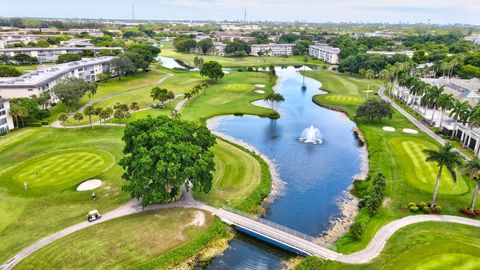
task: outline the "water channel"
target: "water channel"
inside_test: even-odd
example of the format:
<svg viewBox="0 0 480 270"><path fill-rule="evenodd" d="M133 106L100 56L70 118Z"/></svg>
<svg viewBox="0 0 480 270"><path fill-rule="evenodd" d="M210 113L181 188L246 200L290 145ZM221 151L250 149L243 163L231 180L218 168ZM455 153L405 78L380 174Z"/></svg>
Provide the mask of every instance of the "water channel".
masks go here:
<svg viewBox="0 0 480 270"><path fill-rule="evenodd" d="M352 131L356 125L343 114L317 106L312 101L312 97L320 92L321 83L305 77L306 88L302 88L302 75L293 67L276 68L278 79L277 90L286 98L280 107L281 118L277 120L252 116L237 117L233 116L223 116L216 119L215 130L250 144L274 161L278 167L280 177L285 183L283 191L269 206L264 218L312 236L317 236L330 226L329 220L339 214L338 201L352 183L353 177L361 171L361 148ZM211 262L205 269L280 269L291 255L242 235L230 241L230 248ZM313 127L318 129L321 136L321 144L307 143L300 137Z"/></svg>

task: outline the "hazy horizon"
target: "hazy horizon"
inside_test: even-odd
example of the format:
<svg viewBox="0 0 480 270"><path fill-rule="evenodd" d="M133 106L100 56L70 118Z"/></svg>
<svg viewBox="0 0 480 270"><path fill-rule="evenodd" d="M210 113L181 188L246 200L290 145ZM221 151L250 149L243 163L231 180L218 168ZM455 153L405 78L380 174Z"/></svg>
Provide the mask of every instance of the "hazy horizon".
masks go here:
<svg viewBox="0 0 480 270"><path fill-rule="evenodd" d="M0 16L11 17L79 18L94 19L132 19L132 2L135 10L135 18L141 20L227 20L234 21L243 19L245 6L247 10L247 21L306 21L312 23L341 22L364 23L428 23L429 18L432 24L453 24L458 23L480 25L480 4L475 0L459 0L455 1L437 0L425 0L420 2L411 0L387 0L382 2L370 0L359 1L351 0L322 1L318 0L298 0L294 2L285 0L246 0L242 1L210 0L104 0L100 2L92 0L75 1L71 0L64 0L60 2L53 0L24 0L20 1L6 0L0 0Z"/></svg>

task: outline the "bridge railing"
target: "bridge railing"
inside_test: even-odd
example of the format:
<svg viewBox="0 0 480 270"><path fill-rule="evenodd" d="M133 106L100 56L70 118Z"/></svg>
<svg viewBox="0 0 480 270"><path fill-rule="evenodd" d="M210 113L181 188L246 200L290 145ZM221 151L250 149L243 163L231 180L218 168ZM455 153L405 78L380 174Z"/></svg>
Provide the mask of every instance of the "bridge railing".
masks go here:
<svg viewBox="0 0 480 270"><path fill-rule="evenodd" d="M231 212L244 217L254 220L258 222L274 228L306 240L320 245L325 247L329 246L327 243L321 240L306 234L297 231L282 225L273 222L259 217L254 215L251 215L235 209L228 207L224 206L223 209L229 212Z"/></svg>

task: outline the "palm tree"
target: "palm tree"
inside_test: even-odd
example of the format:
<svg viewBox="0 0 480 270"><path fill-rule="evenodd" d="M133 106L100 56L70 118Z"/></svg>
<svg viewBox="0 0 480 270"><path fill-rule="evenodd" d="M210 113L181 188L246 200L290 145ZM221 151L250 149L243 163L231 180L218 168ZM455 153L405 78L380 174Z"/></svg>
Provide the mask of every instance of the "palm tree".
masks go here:
<svg viewBox="0 0 480 270"><path fill-rule="evenodd" d="M440 126L441 129L444 119L445 113L453 107L455 100L456 100L452 94L449 94L443 93L441 94L440 94L437 101L438 105L438 107L441 111Z"/></svg>
<svg viewBox="0 0 480 270"><path fill-rule="evenodd" d="M82 113L78 112L76 113L75 113L74 117L73 115L74 120L78 121L78 125L80 126L80 121L83 120L84 116Z"/></svg>
<svg viewBox="0 0 480 270"><path fill-rule="evenodd" d="M469 177L471 179L476 182L469 210L474 211L477 197L480 187L480 160L477 156L467 162L464 167L463 169L463 173Z"/></svg>
<svg viewBox="0 0 480 270"><path fill-rule="evenodd" d="M466 118L466 115L470 114L471 107L467 101L462 102L456 99L451 109L449 116L453 118L454 122L454 126L451 138L452 140L457 134L457 129L458 121Z"/></svg>
<svg viewBox="0 0 480 270"><path fill-rule="evenodd" d="M370 82L371 84L370 80L375 76L375 74L374 70L370 69L368 69L365 74L365 77L368 81L367 95L368 97L368 93L370 90Z"/></svg>
<svg viewBox="0 0 480 270"><path fill-rule="evenodd" d="M467 146L470 144L471 136L472 131L473 133L473 128L480 127L480 106L477 105L476 107L471 110L469 115L468 116L468 123L469 131L468 140L464 135L464 145L468 145Z"/></svg>
<svg viewBox="0 0 480 270"><path fill-rule="evenodd" d="M94 107L92 106L86 106L84 110L84 114L88 116L89 118L89 122L92 129L93 129L92 120L92 115L96 115L96 111Z"/></svg>
<svg viewBox="0 0 480 270"><path fill-rule="evenodd" d="M436 199L443 169L445 167L448 171L452 177L453 181L456 182L457 177L456 173L456 169L462 165L463 160L460 154L454 150L453 145L447 144L442 146L437 150L425 149L423 153L427 154L426 162L432 162L436 163L439 169L437 176L433 193L432 200L430 207L433 210L435 207Z"/></svg>
<svg viewBox="0 0 480 270"><path fill-rule="evenodd" d="M140 109L138 104L137 102L133 102L129 105L129 109L133 111L133 113L134 115L136 111Z"/></svg>
<svg viewBox="0 0 480 270"><path fill-rule="evenodd" d="M426 108L428 107L432 109L432 113L431 120L432 124L433 124L435 113L438 106L438 99L440 95L443 91L444 89L443 87L431 86L422 98L422 103L425 104Z"/></svg>
<svg viewBox="0 0 480 270"><path fill-rule="evenodd" d="M390 80L390 72L386 69L382 69L379 73L379 78L385 81L385 88L388 92Z"/></svg>
<svg viewBox="0 0 480 270"><path fill-rule="evenodd" d="M13 102L9 111L10 116L15 119L15 123L17 128L21 127L19 125L18 118L21 112L20 113L21 108L20 106L14 103Z"/></svg>
<svg viewBox="0 0 480 270"><path fill-rule="evenodd" d="M24 119L29 117L29 113L28 109L27 109L23 107L19 107L18 116L20 118L22 125L23 128L25 126L24 121Z"/></svg>
<svg viewBox="0 0 480 270"><path fill-rule="evenodd" d="M64 122L68 120L68 115L66 113L62 113L58 116L58 120L61 121L63 127L65 128Z"/></svg>
<svg viewBox="0 0 480 270"><path fill-rule="evenodd" d="M264 98L264 101L271 104L271 109L275 111L276 111L275 105L276 105L284 101L285 100L283 96L281 94L277 93L272 93L268 95Z"/></svg>

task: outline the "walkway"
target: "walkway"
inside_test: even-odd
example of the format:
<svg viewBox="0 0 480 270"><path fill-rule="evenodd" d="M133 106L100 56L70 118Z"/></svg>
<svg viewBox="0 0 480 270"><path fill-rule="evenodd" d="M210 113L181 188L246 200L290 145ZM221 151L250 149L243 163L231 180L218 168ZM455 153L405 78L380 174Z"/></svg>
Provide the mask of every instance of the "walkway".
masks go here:
<svg viewBox="0 0 480 270"><path fill-rule="evenodd" d="M94 100L92 100L83 105L78 111L83 113L83 111L85 107L93 105L99 102L122 94L131 92L135 91L149 87L152 87L158 85L162 83L166 80L174 75L170 73L165 73L166 75L165 77L154 83L140 87L138 87L122 91L113 93L112 94L100 97Z"/></svg>
<svg viewBox="0 0 480 270"><path fill-rule="evenodd" d="M225 209L218 209L194 200L191 193L184 192L182 200L172 203L149 206L143 209L137 200L133 200L127 204L107 213L98 221L92 223L85 221L67 228L41 239L17 254L0 267L0 270L7 270L11 269L22 260L36 251L49 244L72 233L103 222L117 218L137 213L159 209L178 207L189 208L194 208L210 212L229 224L242 228L287 246L289 246L306 254L313 255L326 259L338 261L353 264L357 264L366 263L378 256L383 249L387 241L395 232L404 227L412 224L431 221L455 223L473 226L480 227L480 220L477 220L454 216L440 215L420 215L410 216L396 220L382 227L376 234L368 246L364 249L355 253L346 255L336 252L312 242L310 238L299 235L292 230L287 232L284 228L279 228L271 224L267 224L256 219L249 218L247 215L233 212Z"/></svg>
<svg viewBox="0 0 480 270"><path fill-rule="evenodd" d="M383 87L382 86L378 92L379 96L384 100L388 102L398 111L414 124L418 128L442 145L446 144L447 142L442 138L436 134L410 114L401 107L387 96L386 96L384 92L385 88Z"/></svg>

